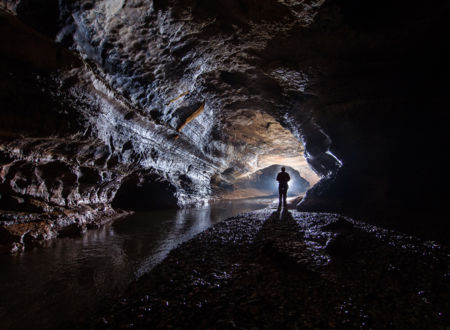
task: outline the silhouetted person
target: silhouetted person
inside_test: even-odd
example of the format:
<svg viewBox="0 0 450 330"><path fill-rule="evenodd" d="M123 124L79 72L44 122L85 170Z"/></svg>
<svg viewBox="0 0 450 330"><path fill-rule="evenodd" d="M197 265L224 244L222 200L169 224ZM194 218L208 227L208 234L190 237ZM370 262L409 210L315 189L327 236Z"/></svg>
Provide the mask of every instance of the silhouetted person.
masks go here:
<svg viewBox="0 0 450 330"><path fill-rule="evenodd" d="M286 206L286 201L288 186L288 181L290 181L290 177L288 173L286 172L285 171L285 167L282 167L281 170L278 174L276 179L279 183L279 207L281 207L282 201L284 206Z"/></svg>

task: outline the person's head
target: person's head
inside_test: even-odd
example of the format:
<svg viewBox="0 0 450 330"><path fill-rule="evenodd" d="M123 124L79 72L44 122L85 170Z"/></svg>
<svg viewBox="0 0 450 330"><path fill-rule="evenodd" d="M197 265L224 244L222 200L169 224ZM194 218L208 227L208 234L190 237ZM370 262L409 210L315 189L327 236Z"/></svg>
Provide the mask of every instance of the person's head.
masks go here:
<svg viewBox="0 0 450 330"><path fill-rule="evenodd" d="M285 172L285 167L282 167L281 170L283 172Z"/></svg>

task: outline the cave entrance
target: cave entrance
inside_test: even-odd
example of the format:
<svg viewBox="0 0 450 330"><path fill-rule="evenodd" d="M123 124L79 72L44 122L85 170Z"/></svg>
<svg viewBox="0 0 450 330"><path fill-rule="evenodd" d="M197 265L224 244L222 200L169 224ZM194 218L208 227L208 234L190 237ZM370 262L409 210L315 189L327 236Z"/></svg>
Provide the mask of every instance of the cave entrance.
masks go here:
<svg viewBox="0 0 450 330"><path fill-rule="evenodd" d="M231 115L227 116L224 126L224 131L227 135L230 148L229 159L230 166L220 173L213 181L220 197L224 199L238 199L245 198L266 197L278 195L278 185L275 177L283 165L291 177L289 192L291 196L303 195L307 190L319 181L320 177L311 169L304 156L304 146L289 130L285 128L272 116L264 112L258 111L244 110L236 111Z"/></svg>

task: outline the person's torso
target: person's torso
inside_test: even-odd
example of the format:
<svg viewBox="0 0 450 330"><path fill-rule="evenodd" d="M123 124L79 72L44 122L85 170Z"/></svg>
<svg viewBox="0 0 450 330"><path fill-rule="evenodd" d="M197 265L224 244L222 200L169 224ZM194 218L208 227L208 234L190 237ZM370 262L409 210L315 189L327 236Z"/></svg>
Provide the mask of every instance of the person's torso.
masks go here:
<svg viewBox="0 0 450 330"><path fill-rule="evenodd" d="M278 182L279 180L280 185L287 185L287 183L290 179L289 174L285 172L280 172L277 177Z"/></svg>

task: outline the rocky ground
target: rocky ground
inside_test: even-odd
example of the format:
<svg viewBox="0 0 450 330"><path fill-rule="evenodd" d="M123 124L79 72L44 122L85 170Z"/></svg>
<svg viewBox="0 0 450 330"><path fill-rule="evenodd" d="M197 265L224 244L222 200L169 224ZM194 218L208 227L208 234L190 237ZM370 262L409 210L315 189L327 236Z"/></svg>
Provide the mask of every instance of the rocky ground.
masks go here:
<svg viewBox="0 0 450 330"><path fill-rule="evenodd" d="M86 230L100 227L107 223L130 214L131 212L119 210L118 211L102 204L91 206L86 205L71 209L54 206L51 212L45 213L39 210L36 212L0 211L0 254L17 253L23 252L27 249L38 246L43 247L47 246L49 240L59 237L76 236L85 232Z"/></svg>
<svg viewBox="0 0 450 330"><path fill-rule="evenodd" d="M269 208L228 219L204 232L172 251L166 259L149 273L131 286L121 301L95 323L92 328L135 328L139 329L172 328L198 329L203 328L233 328L244 329L267 328L275 329L332 328L347 328L446 329L450 328L449 301L450 286L449 249L435 243L383 229L331 213L305 213L289 210L275 210ZM83 323L79 328L87 328Z"/></svg>

